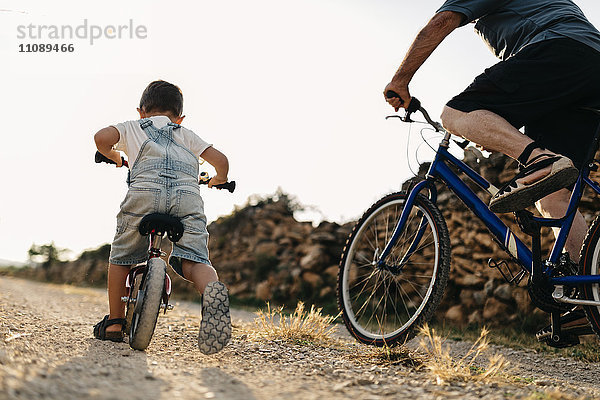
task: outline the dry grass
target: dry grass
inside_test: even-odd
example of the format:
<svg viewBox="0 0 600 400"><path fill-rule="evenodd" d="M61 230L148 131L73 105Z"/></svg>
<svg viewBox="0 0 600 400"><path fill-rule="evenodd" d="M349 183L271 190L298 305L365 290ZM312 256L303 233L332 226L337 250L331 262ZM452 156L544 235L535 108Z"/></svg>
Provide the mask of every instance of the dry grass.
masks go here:
<svg viewBox="0 0 600 400"><path fill-rule="evenodd" d="M489 357L487 368L477 367L476 362L489 348L489 342L487 338L488 330L483 328L480 335L464 356L458 359L454 359L450 354L449 350L444 344L445 340L435 334L435 330L426 325L421 328L421 338L419 344L426 354L423 364L435 377L437 384L442 385L450 382L461 381L474 381L481 382L492 381L499 377L506 369L508 365L508 361L500 354L494 354Z"/></svg>
<svg viewBox="0 0 600 400"><path fill-rule="evenodd" d="M561 392L555 389L554 390L550 390L543 392L537 392L532 394L525 398L525 400L575 400L579 399L575 396Z"/></svg>
<svg viewBox="0 0 600 400"><path fill-rule="evenodd" d="M354 351L351 356L351 360L369 364L374 364L387 366L400 365L417 369L421 367L423 363L423 358L409 350L406 346L397 346L391 347L387 346L379 347L365 345L360 348L360 351Z"/></svg>
<svg viewBox="0 0 600 400"><path fill-rule="evenodd" d="M303 302L298 302L295 310L291 315L286 316L283 311L283 307L272 308L267 302L267 309L256 311L257 317L254 321L255 329L252 334L259 338L270 340L278 339L280 340L300 342L324 342L332 339L332 335L336 328L332 323L338 316L328 316L322 315L322 308L316 308L313 304L308 312Z"/></svg>

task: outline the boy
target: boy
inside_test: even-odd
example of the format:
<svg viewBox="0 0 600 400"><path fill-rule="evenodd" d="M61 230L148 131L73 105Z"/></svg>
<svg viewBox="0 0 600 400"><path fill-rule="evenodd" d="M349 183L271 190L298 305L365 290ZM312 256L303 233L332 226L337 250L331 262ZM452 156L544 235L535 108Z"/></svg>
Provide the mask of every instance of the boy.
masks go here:
<svg viewBox="0 0 600 400"><path fill-rule="evenodd" d="M94 336L101 340L122 341L125 310L121 297L128 295L125 283L130 267L146 261L148 246L148 237L143 237L137 230L143 216L154 212L167 213L181 218L184 228L184 235L174 246L168 262L178 274L192 282L200 294L211 294L203 297L202 311L203 317L200 324L199 347L204 354L215 353L222 349L230 339L231 327L227 289L220 281L208 258L206 219L199 191L198 176L198 158L201 157L215 168L216 174L209 182L209 187L227 182L229 165L227 157L189 130L180 126L182 119L183 97L179 88L171 83L159 80L149 84L142 95L138 110L141 120L115 124L97 132L94 137L98 151L117 163L117 167L123 166L120 151L125 152L130 163L129 189L117 218L117 231L111 247L108 275L109 314L94 327ZM207 298L224 300L207 301Z"/></svg>

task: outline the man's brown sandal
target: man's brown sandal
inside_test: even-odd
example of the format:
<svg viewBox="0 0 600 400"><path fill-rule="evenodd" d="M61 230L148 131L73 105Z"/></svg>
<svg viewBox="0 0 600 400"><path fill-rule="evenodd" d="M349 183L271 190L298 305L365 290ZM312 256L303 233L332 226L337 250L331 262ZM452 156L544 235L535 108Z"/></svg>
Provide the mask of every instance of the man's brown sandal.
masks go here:
<svg viewBox="0 0 600 400"><path fill-rule="evenodd" d="M548 195L571 185L576 182L579 172L574 166L571 160L565 156L546 153L541 154L535 157L527 163L530 153L536 148L540 148L537 143L533 142L525 148L523 152L518 158L520 165L518 174L510 181L502 187L492 198L489 205L491 211L498 213L504 213L522 210L533 205L538 200ZM516 181L544 168L552 166L551 172L547 175L535 182L529 184L525 184Z"/></svg>
<svg viewBox="0 0 600 400"><path fill-rule="evenodd" d="M108 319L109 315L105 315L105 317L98 323L94 327L94 335L96 339L103 340L108 340L116 342L122 342L124 339L124 334L122 331L106 332L106 328L109 326L120 324L121 326L125 326L126 320L123 318Z"/></svg>

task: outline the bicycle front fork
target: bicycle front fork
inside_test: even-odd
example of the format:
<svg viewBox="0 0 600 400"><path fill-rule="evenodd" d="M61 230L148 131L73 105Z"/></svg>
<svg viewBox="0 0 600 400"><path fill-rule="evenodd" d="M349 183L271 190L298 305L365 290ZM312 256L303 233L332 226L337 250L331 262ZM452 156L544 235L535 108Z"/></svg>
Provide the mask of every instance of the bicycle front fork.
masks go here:
<svg viewBox="0 0 600 400"><path fill-rule="evenodd" d="M416 251L424 233L426 228L426 224L425 217L423 216L418 230L410 246L406 253L402 258L398 265L391 266L386 264L386 260L404 229L412 210L416 198L424 188L428 188L430 194L430 198L435 202L436 195L435 186L427 180L424 180L415 185L410 192L406 200L399 220L395 228L391 238L386 245L377 262L377 268L384 269L396 274L400 273L403 267L412 255Z"/></svg>

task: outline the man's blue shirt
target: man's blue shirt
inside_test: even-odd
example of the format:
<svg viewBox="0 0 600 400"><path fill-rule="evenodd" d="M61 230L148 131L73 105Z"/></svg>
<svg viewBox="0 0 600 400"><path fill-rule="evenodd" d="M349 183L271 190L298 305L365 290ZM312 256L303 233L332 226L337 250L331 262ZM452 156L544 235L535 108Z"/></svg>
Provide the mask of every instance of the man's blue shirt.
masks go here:
<svg viewBox="0 0 600 400"><path fill-rule="evenodd" d="M462 25L475 21L475 31L480 35L497 57L504 60L515 54L525 46L546 40L558 38L570 38L589 46L600 53L600 32L590 23L577 5L570 0L447 0L438 11L453 11L463 14L465 18Z"/></svg>

